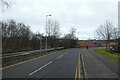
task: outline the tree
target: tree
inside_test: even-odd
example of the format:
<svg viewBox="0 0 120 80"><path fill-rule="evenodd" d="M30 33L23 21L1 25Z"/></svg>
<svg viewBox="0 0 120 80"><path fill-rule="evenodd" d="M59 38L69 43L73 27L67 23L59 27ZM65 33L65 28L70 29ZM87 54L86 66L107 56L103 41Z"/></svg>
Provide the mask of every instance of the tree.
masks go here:
<svg viewBox="0 0 120 80"><path fill-rule="evenodd" d="M72 27L70 30L70 37L71 39L75 39L76 38L75 33L76 33L76 29Z"/></svg>
<svg viewBox="0 0 120 80"><path fill-rule="evenodd" d="M0 4L1 2L2 6L6 6L7 8L11 5L10 4L8 1L4 0L0 0Z"/></svg>
<svg viewBox="0 0 120 80"><path fill-rule="evenodd" d="M59 25L58 21L55 20L52 25L52 34L51 39L50 43L51 41L51 46L54 47L59 47L59 43L60 33Z"/></svg>
<svg viewBox="0 0 120 80"><path fill-rule="evenodd" d="M30 28L31 27L22 23L18 23L13 20L9 20L11 21L2 22L4 21L0 22L2 23L2 34L3 48L3 53L4 51L9 52L8 50L13 51L13 52L16 51L22 50L26 50L30 49L30 40L33 33L31 32Z"/></svg>
<svg viewBox="0 0 120 80"><path fill-rule="evenodd" d="M0 3L2 7L2 13L6 7L7 9L11 7L11 6L14 2L14 0L0 0Z"/></svg>
<svg viewBox="0 0 120 80"><path fill-rule="evenodd" d="M58 38L60 37L60 32L58 20L57 22L56 20L54 21L50 19L48 20L46 26L47 24L46 28L46 32L48 36L47 37L48 47L58 47L58 44L57 46L58 42Z"/></svg>
<svg viewBox="0 0 120 80"><path fill-rule="evenodd" d="M118 38L118 28L116 27L114 27L112 33L112 39L117 40Z"/></svg>
<svg viewBox="0 0 120 80"><path fill-rule="evenodd" d="M60 36L60 32L59 25L58 21L55 20L53 24L52 31L52 35L56 37L57 38L61 37Z"/></svg>
<svg viewBox="0 0 120 80"><path fill-rule="evenodd" d="M106 50L108 50L108 46L110 49L110 39L112 38L113 28L114 28L112 23L108 21L107 20L105 24L100 26L96 31L96 32L100 39L107 41L106 42Z"/></svg>
<svg viewBox="0 0 120 80"><path fill-rule="evenodd" d="M63 38L62 45L66 48L72 48L76 46L77 44L77 39L75 35L76 29L72 28L71 28L68 34L66 34Z"/></svg>
<svg viewBox="0 0 120 80"><path fill-rule="evenodd" d="M50 19L49 19L46 24L46 32L48 36L51 36L52 34L52 29L53 21Z"/></svg>

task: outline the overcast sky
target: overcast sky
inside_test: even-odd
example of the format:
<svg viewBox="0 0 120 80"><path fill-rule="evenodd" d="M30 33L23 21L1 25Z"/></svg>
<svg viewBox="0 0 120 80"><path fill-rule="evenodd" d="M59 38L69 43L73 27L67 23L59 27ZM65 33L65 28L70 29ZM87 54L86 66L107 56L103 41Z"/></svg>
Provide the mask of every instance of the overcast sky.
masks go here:
<svg viewBox="0 0 120 80"><path fill-rule="evenodd" d="M51 19L56 20L59 22L60 26L60 30L62 34L63 35L68 33L70 28L72 27L76 28L76 36L80 38L78 39L85 39L94 38L95 34L94 33L97 28L99 25L104 24L106 20L112 21L111 22L115 25L113 26L117 26L118 22L118 1L120 0L13 0L16 2L9 9L4 11L2 15L0 15L0 17L3 17L3 19L13 19L18 22L22 22L26 24L31 26L31 30L34 32L36 32L40 31L40 33L45 33L45 25L46 15L48 14L52 14Z"/></svg>

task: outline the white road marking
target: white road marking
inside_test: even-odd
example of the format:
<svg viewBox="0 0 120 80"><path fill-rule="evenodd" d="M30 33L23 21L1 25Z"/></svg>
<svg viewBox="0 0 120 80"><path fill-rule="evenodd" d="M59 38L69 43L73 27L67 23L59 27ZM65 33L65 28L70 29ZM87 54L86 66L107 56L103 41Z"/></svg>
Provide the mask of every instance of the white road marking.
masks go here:
<svg viewBox="0 0 120 80"><path fill-rule="evenodd" d="M52 63L52 61L50 61L50 62L41 67L29 74L30 75L32 75L45 67Z"/></svg>
<svg viewBox="0 0 120 80"><path fill-rule="evenodd" d="M62 57L64 56L62 55L58 57L56 58L58 59Z"/></svg>

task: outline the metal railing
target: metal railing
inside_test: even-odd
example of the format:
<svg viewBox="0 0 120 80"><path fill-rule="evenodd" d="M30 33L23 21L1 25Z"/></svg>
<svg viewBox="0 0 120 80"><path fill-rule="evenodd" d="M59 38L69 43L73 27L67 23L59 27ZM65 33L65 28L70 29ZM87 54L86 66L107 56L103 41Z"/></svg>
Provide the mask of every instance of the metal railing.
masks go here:
<svg viewBox="0 0 120 80"><path fill-rule="evenodd" d="M12 53L2 54L2 56L0 56L0 58L5 58L12 57L21 56L33 54L37 52L42 52L46 51L46 50L46 49L42 49L43 50L36 50L30 51L18 52ZM59 49L63 49L65 47L59 47L57 48L53 48L47 49L48 52L49 51L58 50Z"/></svg>

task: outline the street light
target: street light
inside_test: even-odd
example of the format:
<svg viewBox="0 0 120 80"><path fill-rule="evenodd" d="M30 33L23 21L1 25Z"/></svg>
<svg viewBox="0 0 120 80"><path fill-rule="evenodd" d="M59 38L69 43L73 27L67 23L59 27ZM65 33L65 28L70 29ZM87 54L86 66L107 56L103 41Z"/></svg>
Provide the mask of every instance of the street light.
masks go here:
<svg viewBox="0 0 120 80"><path fill-rule="evenodd" d="M46 15L46 54L47 52L47 17L52 15L50 14L48 15Z"/></svg>

